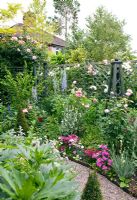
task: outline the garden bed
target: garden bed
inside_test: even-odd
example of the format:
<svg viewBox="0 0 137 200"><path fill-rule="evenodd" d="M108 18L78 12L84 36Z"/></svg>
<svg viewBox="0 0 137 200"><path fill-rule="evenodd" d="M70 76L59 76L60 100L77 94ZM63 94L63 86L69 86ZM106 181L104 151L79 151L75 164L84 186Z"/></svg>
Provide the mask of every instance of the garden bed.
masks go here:
<svg viewBox="0 0 137 200"><path fill-rule="evenodd" d="M130 184L129 185L129 190L128 188L121 188L118 181L119 180L110 180L110 178L106 175L100 172L101 176L102 175L114 184L119 187L120 187L120 189L122 189L122 190L130 195L132 195L132 196L137 198L137 177L134 178L136 179L132 179ZM91 169L91 165L83 161L74 159L75 158L69 157L69 161L70 160L74 162L84 166Z"/></svg>

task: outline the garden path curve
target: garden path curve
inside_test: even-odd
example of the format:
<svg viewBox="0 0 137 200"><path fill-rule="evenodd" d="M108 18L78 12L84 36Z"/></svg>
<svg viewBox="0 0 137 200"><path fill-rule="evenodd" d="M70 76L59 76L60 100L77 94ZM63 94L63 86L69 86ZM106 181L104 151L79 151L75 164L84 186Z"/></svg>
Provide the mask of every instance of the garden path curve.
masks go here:
<svg viewBox="0 0 137 200"><path fill-rule="evenodd" d="M137 198L131 196L122 190L117 186L111 182L106 178L103 176L99 174L97 174L100 185L101 193L102 191L103 200L137 200ZM77 174L76 179L77 184L78 182L79 188L79 192L80 190L81 194L84 189L88 179L90 173L90 169L84 166L69 160L70 161L67 161L72 167L76 173Z"/></svg>

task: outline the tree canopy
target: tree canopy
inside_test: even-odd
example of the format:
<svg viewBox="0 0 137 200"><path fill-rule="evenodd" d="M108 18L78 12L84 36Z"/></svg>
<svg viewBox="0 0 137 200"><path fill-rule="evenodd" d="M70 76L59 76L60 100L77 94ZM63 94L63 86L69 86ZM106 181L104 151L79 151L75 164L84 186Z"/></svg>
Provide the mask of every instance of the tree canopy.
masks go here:
<svg viewBox="0 0 137 200"><path fill-rule="evenodd" d="M124 21L121 21L117 19L118 18L111 14L113 13L108 12L104 7L99 7L96 11L94 15L87 18L87 27L88 29L87 36L85 44L85 48L87 49L88 57L96 61L100 61L104 59L112 59L121 55L127 51L129 52L129 43L130 39L129 35L125 34L123 30L125 23Z"/></svg>

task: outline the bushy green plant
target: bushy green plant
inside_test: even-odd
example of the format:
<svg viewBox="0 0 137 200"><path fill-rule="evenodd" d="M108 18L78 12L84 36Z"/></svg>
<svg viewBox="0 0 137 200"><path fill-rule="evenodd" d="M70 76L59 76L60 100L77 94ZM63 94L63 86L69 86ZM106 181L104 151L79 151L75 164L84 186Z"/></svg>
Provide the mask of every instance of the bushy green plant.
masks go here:
<svg viewBox="0 0 137 200"><path fill-rule="evenodd" d="M53 141L45 144L40 142L40 140L33 140L32 145L28 146L24 145L13 146L14 150L10 148L8 150L8 159L5 155L7 154L7 149L1 149L0 153L1 157L0 180L1 196L8 200L9 198L14 200L22 199L29 200L40 199L38 200L47 199L62 199L60 200L70 199L74 200L76 198L75 185L73 181L73 176L69 172L62 162L57 150L55 149Z"/></svg>
<svg viewBox="0 0 137 200"><path fill-rule="evenodd" d="M111 157L113 161L112 166L114 169L118 177L120 178L124 177L125 178L130 178L134 175L135 171L135 166L134 166L132 158L130 158L128 154L126 153L128 152L124 152L119 155L117 155L113 152L111 156Z"/></svg>
<svg viewBox="0 0 137 200"><path fill-rule="evenodd" d="M63 52L58 52L57 54L53 54L50 56L49 57L49 61L51 65L56 65L65 64L65 54L61 53Z"/></svg>
<svg viewBox="0 0 137 200"><path fill-rule="evenodd" d="M100 144L103 144L104 142L104 140L103 135L102 135L100 130L98 126L90 124L87 124L87 127L85 127L84 132L81 136L81 140L82 144L86 147L92 147L90 148L96 147Z"/></svg>
<svg viewBox="0 0 137 200"><path fill-rule="evenodd" d="M129 100L126 98L122 98L118 99L114 97L102 103L102 105L100 111L101 116L99 121L98 122L104 136L108 143L111 147L114 146L118 153L121 149L122 151L125 149L129 151L131 154L132 150L132 145L136 134L134 133L136 132L135 130L134 123L131 121L134 120L131 116L132 116L133 109L129 107ZM106 107L107 104L107 109Z"/></svg>
<svg viewBox="0 0 137 200"><path fill-rule="evenodd" d="M28 100L31 98L32 94L32 87L34 83L34 80L31 74L27 73L27 71L26 71L23 73L18 73L15 79L11 73L12 72L7 71L7 75L5 76L5 80L2 80L1 83L5 88L6 92L7 91L11 98L11 102L17 110L18 114L17 115L17 126L21 125L26 134L28 130L28 129L27 120L26 122L25 114L23 111L23 109L26 109L28 104Z"/></svg>
<svg viewBox="0 0 137 200"><path fill-rule="evenodd" d="M45 61L46 55L46 51L43 51L39 43L28 36L18 36L20 37L14 36L15 37L9 36L2 36L1 40L0 41L0 62L1 74L0 78L2 78L5 74L5 65L11 72L11 73L15 74L17 72L21 70L22 71L23 70L24 62L26 62L29 70L32 70L34 65L37 66L38 64L41 65Z"/></svg>
<svg viewBox="0 0 137 200"><path fill-rule="evenodd" d="M83 193L82 196L81 200L102 200L102 196L99 183L97 179L97 175L95 174L90 174L89 178Z"/></svg>
<svg viewBox="0 0 137 200"><path fill-rule="evenodd" d="M15 127L16 121L16 114L17 114L14 108L9 105L7 106L3 105L3 103L0 103L0 133L4 132L10 129Z"/></svg>

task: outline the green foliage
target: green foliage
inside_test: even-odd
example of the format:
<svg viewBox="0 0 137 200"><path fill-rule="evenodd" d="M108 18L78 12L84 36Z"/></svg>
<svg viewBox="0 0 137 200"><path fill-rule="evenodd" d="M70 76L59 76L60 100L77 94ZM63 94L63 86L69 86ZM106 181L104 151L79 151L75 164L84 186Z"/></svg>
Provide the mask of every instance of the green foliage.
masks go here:
<svg viewBox="0 0 137 200"><path fill-rule="evenodd" d="M32 146L28 146L22 145L14 146L14 151L10 148L5 150L1 148L0 155L1 159L0 178L0 182L1 196L8 200L9 199L31 200L38 199L40 200L45 199L59 199L63 200L67 199L74 200L76 197L75 189L75 185L73 181L73 176L69 172L66 167L60 159L60 157L52 142L45 144L40 144L40 140L35 140L37 141L32 141ZM7 150L8 150L8 159L7 156Z"/></svg>
<svg viewBox="0 0 137 200"><path fill-rule="evenodd" d="M24 66L26 62L27 64L27 68L29 71L34 69L34 65L38 71L37 66L41 65L42 66L45 61L46 55L46 51L43 51L40 46L40 44L35 41L34 41L28 36L24 37L20 36L21 37L2 36L2 40L0 40L0 71L1 69L0 78L2 78L5 74L5 69L11 70L10 71L14 74L15 74L20 71L22 72L24 70Z"/></svg>
<svg viewBox="0 0 137 200"><path fill-rule="evenodd" d="M68 58L67 62L70 63L81 63L85 62L87 53L86 52L84 48L80 47L76 48L78 49L70 50L68 53L67 58Z"/></svg>
<svg viewBox="0 0 137 200"><path fill-rule="evenodd" d="M15 110L11 107L8 105L7 107L5 106L1 103L0 104L0 133L5 132L10 129L14 127L16 123L16 114L17 114Z"/></svg>
<svg viewBox="0 0 137 200"><path fill-rule="evenodd" d="M81 115L80 111L71 105L72 106L67 105L64 107L63 116L63 117L61 121L61 126L60 126L62 134L65 135L77 133L79 130L79 129L81 118L82 115Z"/></svg>
<svg viewBox="0 0 137 200"><path fill-rule="evenodd" d="M74 0L64 0L66 1L58 0L54 0L53 3L53 4L55 8L55 12L60 15L60 18L62 18L62 24L64 24L65 33L65 37L67 40L68 32L68 25L69 19L72 19L71 26L74 31L77 26L77 17L78 19L77 13L78 15L80 5L78 1L76 0L72 1Z"/></svg>
<svg viewBox="0 0 137 200"><path fill-rule="evenodd" d="M17 121L16 128L17 129L21 126L25 134L27 134L27 133L29 129L29 128L26 117L25 116L25 112L24 114L20 108L18 111L17 117Z"/></svg>
<svg viewBox="0 0 137 200"><path fill-rule="evenodd" d="M63 52L59 52L56 54L51 54L53 55L49 56L49 60L51 61L49 61L51 65L56 65L65 64L65 54L61 53Z"/></svg>
<svg viewBox="0 0 137 200"><path fill-rule="evenodd" d="M78 29L74 32L72 33L74 34L69 35L66 48L68 49L66 50L71 50L69 51L79 48L84 48L85 34L83 30L79 29Z"/></svg>
<svg viewBox="0 0 137 200"><path fill-rule="evenodd" d="M16 16L18 12L21 8L21 4L12 3L8 3L8 8L6 9L2 9L1 7L0 12L0 22L4 22L12 19Z"/></svg>
<svg viewBox="0 0 137 200"><path fill-rule="evenodd" d="M102 195L100 190L100 186L98 181L97 179L97 175L95 174L90 174L89 178L83 193L82 196L81 200L102 200Z"/></svg>
<svg viewBox="0 0 137 200"><path fill-rule="evenodd" d="M119 178L122 182L122 178L130 178L134 175L135 171L136 170L132 160L127 153L128 152L124 152L119 155L116 155L115 152L112 152L112 153L111 157L113 161L112 166L116 173Z"/></svg>
<svg viewBox="0 0 137 200"><path fill-rule="evenodd" d="M15 77L10 73L12 72L7 71L7 76L6 74L5 79L2 80L1 83L4 87L5 91L9 94L12 100L12 104L19 110L20 109L26 108L28 103L29 98L31 98L32 92L32 87L34 83L34 79L31 74L27 73L27 71L26 71L23 73L18 73L16 77Z"/></svg>
<svg viewBox="0 0 137 200"><path fill-rule="evenodd" d="M129 36L127 35L123 32L123 28L126 22L118 20L115 16L110 13L105 9L102 7L98 7L93 17L89 17L87 20L88 24L87 23L88 30L88 34L86 40L85 48L87 49L88 55L89 58L94 60L95 61L101 61L105 59L106 59L110 60L115 58L120 52L125 53L125 51L127 51L129 44Z"/></svg>
<svg viewBox="0 0 137 200"><path fill-rule="evenodd" d="M104 139L98 126L97 125L93 125L89 123L86 123L86 126L82 129L84 129L83 134L81 136L81 141L84 146L87 147L91 148L96 147L99 145L104 143Z"/></svg>
<svg viewBox="0 0 137 200"><path fill-rule="evenodd" d="M50 34L53 33L55 30L54 23L48 23L47 17L45 12L46 6L46 0L33 0L31 4L30 5L28 12L27 11L24 15L24 27L25 34L28 34L32 36L34 40L35 39L38 40L42 45L43 51L47 45L47 41L50 44L53 38L54 37Z"/></svg>
<svg viewBox="0 0 137 200"><path fill-rule="evenodd" d="M132 116L133 109L129 108L126 108L125 105L127 106L129 101L125 98L115 99L117 98L112 98L108 101L104 102L103 109L101 108L100 112L102 112L102 117L100 118L99 125L105 138L110 146L115 148L118 154L120 151L127 150L131 155L133 148L133 141L134 143L136 133L134 125L134 120L135 120ZM105 114L106 106L107 104L107 108L109 111L109 113ZM132 121L133 119L133 123Z"/></svg>

